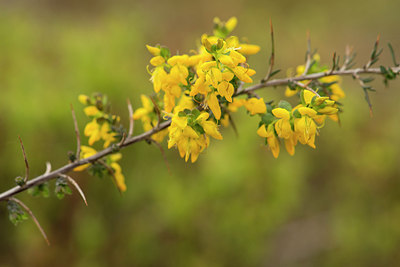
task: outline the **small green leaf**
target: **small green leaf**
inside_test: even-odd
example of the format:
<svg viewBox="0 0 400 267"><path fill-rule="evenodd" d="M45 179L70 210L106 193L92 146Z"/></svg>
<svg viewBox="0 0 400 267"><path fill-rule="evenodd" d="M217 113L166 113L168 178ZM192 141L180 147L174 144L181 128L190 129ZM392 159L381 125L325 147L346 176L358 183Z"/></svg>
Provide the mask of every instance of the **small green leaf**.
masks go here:
<svg viewBox="0 0 400 267"><path fill-rule="evenodd" d="M59 177L58 179L57 177L55 189L55 193L58 199L60 199L64 198L65 194L69 194L68 195L72 194L72 191L68 185L67 180L67 179L63 177Z"/></svg>
<svg viewBox="0 0 400 267"><path fill-rule="evenodd" d="M266 113L260 118L262 119L261 122L263 124L268 125L273 122L276 118L270 113Z"/></svg>
<svg viewBox="0 0 400 267"><path fill-rule="evenodd" d="M27 220L28 218L28 217L25 211L24 212L21 208L15 201L9 200L7 204L7 208L9 212L9 218L11 222L15 225L17 225L24 220Z"/></svg>
<svg viewBox="0 0 400 267"><path fill-rule="evenodd" d="M299 109L295 109L293 113L293 116L296 118L301 118L302 117L301 113L297 110Z"/></svg>
<svg viewBox="0 0 400 267"><path fill-rule="evenodd" d="M288 111L291 111L292 109L292 107L290 103L284 100L281 100L278 105L278 107L285 109Z"/></svg>
<svg viewBox="0 0 400 267"><path fill-rule="evenodd" d="M160 55L167 60L168 59L170 58L171 54L169 49L164 47L161 47L160 50Z"/></svg>

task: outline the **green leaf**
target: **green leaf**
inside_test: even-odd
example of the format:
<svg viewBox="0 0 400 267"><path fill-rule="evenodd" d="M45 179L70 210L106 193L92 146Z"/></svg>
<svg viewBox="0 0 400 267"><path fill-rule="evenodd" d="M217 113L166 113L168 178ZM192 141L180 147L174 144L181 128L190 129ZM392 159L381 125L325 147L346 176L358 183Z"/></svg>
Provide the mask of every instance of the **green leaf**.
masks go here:
<svg viewBox="0 0 400 267"><path fill-rule="evenodd" d="M49 188L48 183L49 182L45 182L45 183L40 184L34 187L28 189L28 193L33 196L35 197L40 196L47 198L50 196Z"/></svg>
<svg viewBox="0 0 400 267"><path fill-rule="evenodd" d="M7 208L9 212L9 218L11 222L15 225L16 225L23 221L24 220L28 219L28 217L25 211L24 212L21 208L15 201L9 200L7 204Z"/></svg>
<svg viewBox="0 0 400 267"><path fill-rule="evenodd" d="M276 118L270 113L265 113L261 118L261 123L267 125L268 125L273 122Z"/></svg>
<svg viewBox="0 0 400 267"><path fill-rule="evenodd" d="M278 105L278 107L285 109L290 112L292 109L292 107L290 103L284 100L281 100Z"/></svg>
<svg viewBox="0 0 400 267"><path fill-rule="evenodd" d="M67 182L67 179L63 177L59 177L58 179L57 177L55 189L55 193L58 199L60 199L64 198L65 194L69 194L68 195L72 194L72 191Z"/></svg>
<svg viewBox="0 0 400 267"><path fill-rule="evenodd" d="M198 124L195 124L195 125L191 127L197 132L201 134L204 134L205 132L202 126Z"/></svg>
<svg viewBox="0 0 400 267"><path fill-rule="evenodd" d="M169 49L164 47L161 47L160 50L160 55L167 60L168 59L171 57L171 53Z"/></svg>
<svg viewBox="0 0 400 267"><path fill-rule="evenodd" d="M297 110L299 109L295 109L293 113L293 116L296 118L301 118L302 117L301 113Z"/></svg>

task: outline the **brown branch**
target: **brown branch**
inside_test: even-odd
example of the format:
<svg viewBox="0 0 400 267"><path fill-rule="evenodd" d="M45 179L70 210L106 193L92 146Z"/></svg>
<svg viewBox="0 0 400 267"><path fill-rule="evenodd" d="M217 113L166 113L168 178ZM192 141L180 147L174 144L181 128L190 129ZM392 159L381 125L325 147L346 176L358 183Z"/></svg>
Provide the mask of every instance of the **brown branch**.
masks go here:
<svg viewBox="0 0 400 267"><path fill-rule="evenodd" d="M16 202L19 205L29 214L40 231L41 233L48 245L50 245L50 243L48 239L46 234L35 216L34 215L32 211L21 201L13 197L10 197L9 200L12 201Z"/></svg>
<svg viewBox="0 0 400 267"><path fill-rule="evenodd" d="M79 193L83 200L86 205L87 206L88 206L86 198L82 190L77 182L71 177L67 175L63 174L59 175L61 176L68 180L76 189Z"/></svg>
<svg viewBox="0 0 400 267"><path fill-rule="evenodd" d="M18 136L20 143L23 154L25 165L25 172L24 183L26 183L29 177L29 166L27 158L24 147L22 140L20 136Z"/></svg>
<svg viewBox="0 0 400 267"><path fill-rule="evenodd" d="M263 88L280 86L289 84L291 82L306 80L314 80L325 77L337 75L342 76L352 76L355 74L382 74L381 68L366 68L368 69L360 68L354 68L356 69L341 70L333 71L331 74L330 71L316 73L294 77L290 77L281 79L276 79L268 81L264 83L260 83L249 87L235 94L235 96L241 95L253 91ZM396 67L391 69L395 73L400 73L400 67Z"/></svg>
<svg viewBox="0 0 400 267"><path fill-rule="evenodd" d="M16 186L0 194L0 201L8 199L12 196L28 189L29 188L60 176L60 174L65 174L77 167L85 164L92 163L114 152L112 146L105 149L88 158L80 159L76 161L65 165L49 173L38 176L36 178L29 180L24 186ZM345 76L348 75L352 76L355 74L359 75L362 74L383 74L380 68L358 68L354 69L333 71L331 74L330 71L317 73L295 77L291 77L280 79L276 79L251 86L235 94L234 96L245 94L263 88L280 86L289 84L291 82L295 82L305 80L315 80L323 77L337 75ZM168 120L168 121L163 122L156 127L148 131L133 137L128 137L125 142L121 145L121 149L141 141L146 140L154 134L169 127L172 121ZM393 72L400 73L400 66L398 67L391 68Z"/></svg>
<svg viewBox="0 0 400 267"><path fill-rule="evenodd" d="M80 138L79 129L76 117L75 112L71 103L70 108L71 106L71 111L74 124L74 126L77 142L76 159L77 160L81 159L80 158L81 143Z"/></svg>

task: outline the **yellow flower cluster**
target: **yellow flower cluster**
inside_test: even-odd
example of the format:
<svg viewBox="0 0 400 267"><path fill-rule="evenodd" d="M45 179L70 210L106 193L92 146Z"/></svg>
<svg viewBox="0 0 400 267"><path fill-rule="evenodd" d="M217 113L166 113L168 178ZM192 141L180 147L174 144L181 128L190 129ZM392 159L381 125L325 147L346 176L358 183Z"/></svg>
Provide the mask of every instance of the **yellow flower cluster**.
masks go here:
<svg viewBox="0 0 400 267"><path fill-rule="evenodd" d="M308 90L301 91L302 103L293 108L287 101L281 101L277 108L271 108L271 112L267 112L262 118L261 125L257 131L258 135L265 138L275 158L277 158L280 152L280 139L284 140L286 150L287 150L290 155L294 155L297 142L315 148L315 136L318 135L318 129L323 126L326 115L337 115L338 109L334 107L335 102L329 99L329 97L321 97L317 96L312 92Z"/></svg>
<svg viewBox="0 0 400 267"><path fill-rule="evenodd" d="M84 131L84 135L88 137L88 142L89 146L82 145L81 147L80 158L87 158L96 154L97 153L96 149L92 147L96 142L102 140L104 149L108 147L114 142L118 141L118 136L122 135L114 129L115 124L119 122L119 117L106 112L107 106L107 98L100 94L95 94L91 97L84 95L80 95L78 99L82 104L86 105L83 112L92 120L86 124ZM117 161L123 157L120 153L116 153L107 157L104 164L107 165L101 167L104 168L108 167L112 169L112 175L119 190L122 192L126 191L125 179L120 166L116 161ZM92 166L91 164L84 164L74 169L74 171L82 171Z"/></svg>
<svg viewBox="0 0 400 267"><path fill-rule="evenodd" d="M341 81L341 77L336 75L331 76L323 77L317 80L313 81L310 85L317 90L320 96L327 97L331 100L336 101L336 102L346 97L343 90L340 85ZM320 65L320 57L318 53L313 56L312 62L313 62L307 73L305 73L305 65L301 65L297 66L296 71L296 76L300 76L306 74L319 73L322 72L329 71L329 67ZM289 86L286 88L285 95L288 97L295 95L303 89L297 86ZM331 119L336 122L340 121L337 113L327 116ZM300 82L304 84L309 84L310 81L305 80ZM334 107L339 109L338 105L335 103Z"/></svg>
<svg viewBox="0 0 400 267"><path fill-rule="evenodd" d="M186 54L171 56L170 51L164 47L147 45L147 49L154 56L149 60L152 67L150 72L154 90L157 95L154 100L162 99L159 104L164 119L172 119L171 125L168 129L153 135L153 139L161 141L168 132L169 137L168 148L177 147L181 156L187 161L190 156L192 163L196 161L199 155L209 144L209 136L221 141L222 137L218 130L218 124L229 125L229 112L233 112L230 107L245 106L251 115L266 113L266 106L263 99L251 98L247 100L236 100L232 98L241 83L251 83L255 71L249 67L245 56L255 54L260 50L260 46L241 43L237 37L229 35L237 23L236 18L231 18L225 23L216 18L215 20L214 35L202 35L200 48L191 55ZM135 120L141 120L145 130L150 130L158 123L156 109L147 96L141 96L142 107L136 110L133 116Z"/></svg>

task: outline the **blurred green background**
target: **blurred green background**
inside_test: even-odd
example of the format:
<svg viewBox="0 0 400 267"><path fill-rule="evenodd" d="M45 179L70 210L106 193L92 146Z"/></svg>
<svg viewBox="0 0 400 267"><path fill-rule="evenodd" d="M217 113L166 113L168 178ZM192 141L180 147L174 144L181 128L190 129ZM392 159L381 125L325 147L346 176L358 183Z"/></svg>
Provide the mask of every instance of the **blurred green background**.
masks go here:
<svg viewBox="0 0 400 267"><path fill-rule="evenodd" d="M85 206L76 192L60 201L53 196L48 199L32 197L26 193L18 195L33 211L47 233L52 244L48 248L31 219L16 227L9 222L5 203L0 203L0 266L310 266L396 266L400 260L400 149L399 81L394 81L387 89L379 79L374 85L380 90L371 95L375 115L371 118L360 87L350 78L345 78L343 86L347 94L341 126L329 121L316 142L317 150L299 145L293 158L284 151L275 160L256 134L257 118L248 118L243 110L235 115L239 137L230 128L223 131L224 141L213 141L211 147L201 155L196 164L189 164L180 159L176 150L165 151L172 171L170 175L158 149L145 143L137 144L126 149L121 163L127 180L128 191L121 196L109 179L101 179L83 174L73 174L86 193L89 205ZM211 33L213 17L218 16L223 20L236 15L240 21L234 33L262 46L261 52L250 59L251 66L258 71L256 81L266 73L270 46L269 42L268 21L271 17L274 24L276 44L276 66L284 70L303 63L306 46L306 31L310 30L313 47L317 48L323 62L330 64L333 51L343 55L346 43L353 46L360 66L366 62L376 36L380 33L383 47L389 40L400 56L399 14L400 2L387 0L325 1L251 1L137 1L53 0L23 1L1 0L0 5L0 192L14 185L14 177L24 174L24 165L17 136L22 136L30 163L32 176L44 172L46 160L56 167L67 163L67 151L75 149L75 139L69 104L74 104L81 129L87 121L76 98L81 93L103 92L108 95L115 113L120 113L123 121L127 126L126 98L130 97L135 108L140 105L139 94L153 91L146 68L150 57L144 44L163 44L175 51L187 52L195 46L203 32ZM283 88L268 88L259 93L267 100L283 98ZM382 64L391 64L389 52L382 55Z"/></svg>

